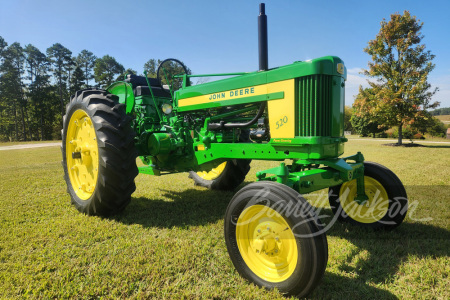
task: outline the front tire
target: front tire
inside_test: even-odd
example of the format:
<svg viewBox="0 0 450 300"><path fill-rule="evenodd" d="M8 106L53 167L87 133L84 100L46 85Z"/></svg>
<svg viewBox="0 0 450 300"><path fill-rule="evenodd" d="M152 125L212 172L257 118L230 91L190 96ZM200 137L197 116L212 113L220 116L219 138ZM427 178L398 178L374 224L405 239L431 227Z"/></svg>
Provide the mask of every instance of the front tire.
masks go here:
<svg viewBox="0 0 450 300"><path fill-rule="evenodd" d="M136 162L137 153L134 146L134 133L131 127L131 118L125 114L124 104L119 104L116 96L101 90L84 90L76 93L66 108L66 114L63 119L62 142L62 149L64 176L72 203L79 211L89 215L109 216L123 210L131 200L131 194L136 190L134 179L138 173Z"/></svg>
<svg viewBox="0 0 450 300"><path fill-rule="evenodd" d="M326 236L320 221L316 216L308 202L295 191L282 184L266 181L262 181L247 185L234 196L227 209L225 217L225 238L228 252L236 269L243 277L259 286L271 289L276 287L280 292L301 297L308 295L316 286L324 274L328 258L328 250Z"/></svg>
<svg viewBox="0 0 450 300"><path fill-rule="evenodd" d="M400 179L389 169L379 164L372 162L364 162L364 172L365 192L369 199L362 203L355 201L357 183L355 179L337 186L329 188L329 202L334 215L338 214L338 220L359 226L376 229L392 229L400 225L403 221L406 215L408 207L408 201L406 191Z"/></svg>

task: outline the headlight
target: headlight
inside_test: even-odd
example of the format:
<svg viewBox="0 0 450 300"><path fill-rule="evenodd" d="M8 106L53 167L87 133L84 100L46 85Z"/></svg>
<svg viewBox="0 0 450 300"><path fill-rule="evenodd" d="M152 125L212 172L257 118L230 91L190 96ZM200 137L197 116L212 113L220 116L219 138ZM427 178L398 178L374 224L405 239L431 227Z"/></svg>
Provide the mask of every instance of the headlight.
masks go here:
<svg viewBox="0 0 450 300"><path fill-rule="evenodd" d="M162 110L164 113L168 115L168 114L172 113L173 108L171 104L166 104L168 103L162 105Z"/></svg>

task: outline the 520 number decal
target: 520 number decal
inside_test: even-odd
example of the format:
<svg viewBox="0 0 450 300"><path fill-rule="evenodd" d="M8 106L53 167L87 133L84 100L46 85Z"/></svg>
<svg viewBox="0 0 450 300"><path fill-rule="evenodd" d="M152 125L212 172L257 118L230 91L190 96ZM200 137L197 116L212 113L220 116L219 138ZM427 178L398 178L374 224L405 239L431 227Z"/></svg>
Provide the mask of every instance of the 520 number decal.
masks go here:
<svg viewBox="0 0 450 300"><path fill-rule="evenodd" d="M288 122L288 120L287 116L282 117L284 118L278 119L280 120L276 122L276 129L278 129L282 126Z"/></svg>

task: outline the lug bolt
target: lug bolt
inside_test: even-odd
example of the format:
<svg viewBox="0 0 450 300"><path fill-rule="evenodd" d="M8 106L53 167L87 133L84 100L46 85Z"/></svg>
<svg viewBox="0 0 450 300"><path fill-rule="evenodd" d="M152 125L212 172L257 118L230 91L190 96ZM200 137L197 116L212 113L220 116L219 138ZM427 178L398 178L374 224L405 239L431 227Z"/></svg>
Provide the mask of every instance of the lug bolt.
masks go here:
<svg viewBox="0 0 450 300"><path fill-rule="evenodd" d="M259 233L261 233L261 230L259 229L256 231Z"/></svg>
<svg viewBox="0 0 450 300"><path fill-rule="evenodd" d="M279 241L279 237L276 237L275 240L278 241Z"/></svg>
<svg viewBox="0 0 450 300"><path fill-rule="evenodd" d="M275 253L279 253L278 252L277 248L276 250L274 250Z"/></svg>

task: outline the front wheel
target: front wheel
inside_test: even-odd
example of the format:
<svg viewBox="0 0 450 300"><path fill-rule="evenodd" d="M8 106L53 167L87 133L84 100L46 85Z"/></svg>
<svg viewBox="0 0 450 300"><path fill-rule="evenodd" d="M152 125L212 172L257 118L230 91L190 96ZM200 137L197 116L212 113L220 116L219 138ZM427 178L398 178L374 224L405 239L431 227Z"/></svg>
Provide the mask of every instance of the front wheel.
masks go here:
<svg viewBox="0 0 450 300"><path fill-rule="evenodd" d="M328 252L326 236L320 221L316 216L308 202L295 191L283 184L265 181L250 184L241 189L232 199L227 209L225 217L225 236L228 253L236 269L243 277L259 286L271 289L276 288L282 293L303 297L310 293L319 282L323 275L327 264Z"/></svg>
<svg viewBox="0 0 450 300"><path fill-rule="evenodd" d="M405 189L399 178L389 169L379 164L371 162L364 162L364 177L365 193L368 199L364 201L356 201L357 187L357 179L353 180L334 187L330 187L329 192L329 202L333 213L338 215L339 220L357 225L361 227L367 227L377 229L393 229L402 223L406 215L408 207L408 201Z"/></svg>

